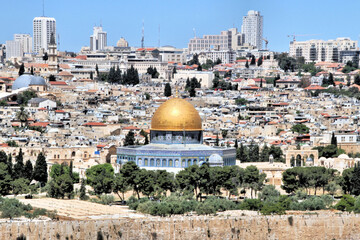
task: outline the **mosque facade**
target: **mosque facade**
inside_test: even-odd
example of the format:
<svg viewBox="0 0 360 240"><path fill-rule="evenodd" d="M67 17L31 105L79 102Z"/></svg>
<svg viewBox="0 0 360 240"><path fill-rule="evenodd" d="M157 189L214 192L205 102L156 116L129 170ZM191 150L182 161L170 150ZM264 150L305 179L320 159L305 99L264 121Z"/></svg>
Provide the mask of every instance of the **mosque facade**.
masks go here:
<svg viewBox="0 0 360 240"><path fill-rule="evenodd" d="M197 111L192 104L183 99L177 98L172 98L161 105L154 114L151 122L150 137L150 144L146 145L117 147L117 163L121 165L129 161L134 161L139 167L154 170L166 170L172 172L177 172L185 168L195 164L200 165L207 162L211 166L227 166L236 164L236 149L228 147L211 147L203 144L203 140L202 121Z"/></svg>

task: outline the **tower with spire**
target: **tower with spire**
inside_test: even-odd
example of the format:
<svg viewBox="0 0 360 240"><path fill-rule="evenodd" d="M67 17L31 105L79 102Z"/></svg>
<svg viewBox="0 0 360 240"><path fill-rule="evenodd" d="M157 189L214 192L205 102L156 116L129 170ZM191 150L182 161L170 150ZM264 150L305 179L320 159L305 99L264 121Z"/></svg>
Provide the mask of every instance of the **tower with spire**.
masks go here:
<svg viewBox="0 0 360 240"><path fill-rule="evenodd" d="M57 45L55 39L55 35L53 31L51 34L50 41L48 45L48 68L50 73L58 73L58 66L57 68L58 63L57 50Z"/></svg>

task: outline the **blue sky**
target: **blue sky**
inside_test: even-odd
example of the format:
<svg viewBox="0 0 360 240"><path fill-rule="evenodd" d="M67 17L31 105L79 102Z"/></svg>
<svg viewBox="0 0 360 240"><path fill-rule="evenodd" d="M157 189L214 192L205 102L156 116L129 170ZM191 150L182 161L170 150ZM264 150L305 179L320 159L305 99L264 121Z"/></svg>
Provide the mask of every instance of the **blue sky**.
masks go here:
<svg viewBox="0 0 360 240"><path fill-rule="evenodd" d="M354 0L255 0L185 0L181 1L169 0L68 0L45 0L45 15L57 19L57 32L60 36L60 50L79 51L82 46L89 46L89 37L92 33L92 26L102 24L104 29L108 34L108 45L115 45L119 37L124 37L131 46L140 46L142 22L144 19L145 27L145 46L157 46L159 37L158 30L160 24L160 45L170 45L181 48L186 47L189 40L194 36L193 29L194 27L198 36L205 34L219 34L221 30L225 30L234 26L240 30L242 18L250 10L259 10L264 17L264 35L269 41L269 49L277 51L287 51L290 39L287 34L320 34L311 36L298 37L297 40L320 39L333 39L339 37L350 37L354 40L359 40L359 19L357 18L360 7L360 1ZM13 33L32 33L32 21L34 17L42 15L42 0L1 0L1 14L0 43L13 39Z"/></svg>

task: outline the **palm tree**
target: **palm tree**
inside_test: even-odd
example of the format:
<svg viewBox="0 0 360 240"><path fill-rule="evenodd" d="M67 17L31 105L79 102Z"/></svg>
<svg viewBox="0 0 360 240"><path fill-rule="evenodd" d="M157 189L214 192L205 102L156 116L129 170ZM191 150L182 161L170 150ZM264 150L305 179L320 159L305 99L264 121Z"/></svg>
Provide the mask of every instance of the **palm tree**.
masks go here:
<svg viewBox="0 0 360 240"><path fill-rule="evenodd" d="M16 113L16 117L21 123L21 127L23 127L23 123L26 123L27 126L27 123L29 116L28 112L25 110L23 106L21 106L20 109L21 110Z"/></svg>

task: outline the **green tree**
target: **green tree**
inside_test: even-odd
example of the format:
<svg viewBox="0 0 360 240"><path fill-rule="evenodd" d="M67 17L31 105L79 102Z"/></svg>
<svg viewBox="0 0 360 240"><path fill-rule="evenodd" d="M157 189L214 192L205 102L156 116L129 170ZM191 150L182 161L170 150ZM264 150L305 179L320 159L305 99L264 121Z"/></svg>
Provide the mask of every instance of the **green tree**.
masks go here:
<svg viewBox="0 0 360 240"><path fill-rule="evenodd" d="M156 185L155 186L155 190L159 195L163 195L166 196L167 191L174 191L175 189L175 181L174 176L173 174L168 172L165 170L158 170L156 171L155 172L155 181Z"/></svg>
<svg viewBox="0 0 360 240"><path fill-rule="evenodd" d="M32 164L30 160L27 160L24 167L24 178L28 180L30 182L32 181L33 177L33 168Z"/></svg>
<svg viewBox="0 0 360 240"><path fill-rule="evenodd" d="M258 168L255 166L251 166L253 165L246 167L244 174L244 183L249 189L250 187L251 194L251 198L253 198L253 191L255 191L255 192L261 190L264 184L265 178L266 178L266 174L262 173L260 175Z"/></svg>
<svg viewBox="0 0 360 240"><path fill-rule="evenodd" d="M351 177L351 180L352 184L353 184L351 193L356 196L359 196L360 194L360 167L358 162L357 164L355 164Z"/></svg>
<svg viewBox="0 0 360 240"><path fill-rule="evenodd" d="M19 111L17 112L16 113L16 117L21 123L22 128L25 122L26 126L27 124L27 123L29 116L28 112L25 110L23 106L21 106Z"/></svg>
<svg viewBox="0 0 360 240"><path fill-rule="evenodd" d="M261 162L268 162L269 160L269 147L265 144L260 153L259 160Z"/></svg>
<svg viewBox="0 0 360 240"><path fill-rule="evenodd" d="M88 198L88 196L86 194L86 180L82 179L81 179L80 194L79 198L81 199L79 200L87 200Z"/></svg>
<svg viewBox="0 0 360 240"><path fill-rule="evenodd" d="M256 64L256 60L254 55L252 55L250 65L255 65Z"/></svg>
<svg viewBox="0 0 360 240"><path fill-rule="evenodd" d="M248 101L244 98L239 98L235 100L235 103L238 105L242 106L243 105L247 105L248 103Z"/></svg>
<svg viewBox="0 0 360 240"><path fill-rule="evenodd" d="M282 173L282 180L283 184L282 184L281 188L287 192L285 193L292 193L296 191L299 187L298 174L298 168L296 167L294 168L292 168L288 169Z"/></svg>
<svg viewBox="0 0 360 240"><path fill-rule="evenodd" d="M120 174L125 178L125 181L126 185L130 186L137 195L138 199L140 198L140 191L139 191L136 179L136 177L138 174L140 170L140 169L136 164L136 163L132 161L128 161L130 162L125 163L120 170Z"/></svg>
<svg viewBox="0 0 360 240"><path fill-rule="evenodd" d="M168 83L166 83L165 86L164 90L164 94L166 97L170 97L172 95L171 88L170 84Z"/></svg>
<svg viewBox="0 0 360 240"><path fill-rule="evenodd" d="M332 85L335 86L334 77L333 79L333 74L331 73L329 73L328 84L328 85Z"/></svg>
<svg viewBox="0 0 360 240"><path fill-rule="evenodd" d="M125 135L124 146L130 146L135 145L135 139L134 132L130 130L126 136Z"/></svg>
<svg viewBox="0 0 360 240"><path fill-rule="evenodd" d="M19 76L23 75L25 72L25 68L24 63L22 63L19 69L19 73L18 71Z"/></svg>
<svg viewBox="0 0 360 240"><path fill-rule="evenodd" d="M24 177L24 171L23 154L21 147L20 150L17 156L16 157L16 162L14 166L13 175L14 173L14 179L16 179Z"/></svg>
<svg viewBox="0 0 360 240"><path fill-rule="evenodd" d="M247 68L249 68L249 64L247 59L246 61L245 66Z"/></svg>
<svg viewBox="0 0 360 240"><path fill-rule="evenodd" d="M0 195L5 195L9 194L11 190L11 186L12 178L8 171L8 167L6 163L0 162Z"/></svg>
<svg viewBox="0 0 360 240"><path fill-rule="evenodd" d="M43 60L46 62L48 59L48 53L46 51L43 56Z"/></svg>
<svg viewBox="0 0 360 240"><path fill-rule="evenodd" d="M28 179L24 178L20 178L15 180L12 182L12 192L14 195L23 194L29 193L30 189L29 190L29 185L30 181Z"/></svg>
<svg viewBox="0 0 360 240"><path fill-rule="evenodd" d="M356 75L354 79L354 84L360 85L360 75Z"/></svg>
<svg viewBox="0 0 360 240"><path fill-rule="evenodd" d="M33 171L33 179L39 182L41 186L44 186L48 179L47 166L46 159L43 153L41 151L37 157L37 158Z"/></svg>
<svg viewBox="0 0 360 240"><path fill-rule="evenodd" d="M115 175L113 188L113 192L117 194L122 202L123 201L125 200L125 191L126 193L129 189L129 185L127 185L127 182L123 175L120 173L118 173L116 174ZM121 192L121 196L120 194Z"/></svg>
<svg viewBox="0 0 360 240"><path fill-rule="evenodd" d="M248 162L249 161L248 156L248 154L247 147L245 147L241 142L240 146L237 151L237 159L239 159L241 163L246 162Z"/></svg>
<svg viewBox="0 0 360 240"><path fill-rule="evenodd" d="M66 195L69 199L72 198L73 190L73 181L69 174L70 173L64 173L59 176L57 176L54 178L50 180L49 185L48 195L51 197L56 198L64 198Z"/></svg>
<svg viewBox="0 0 360 240"><path fill-rule="evenodd" d="M309 133L309 128L304 124L295 124L297 125L293 125L291 129L294 132L298 132L296 133L302 134Z"/></svg>
<svg viewBox="0 0 360 240"><path fill-rule="evenodd" d="M263 201L266 202L277 202L279 198L280 194L281 193L277 190L276 190L274 185L266 185L259 194L258 198Z"/></svg>
<svg viewBox="0 0 360 240"><path fill-rule="evenodd" d="M180 189L183 193L190 193L194 194L195 192L196 201L197 199L198 201L201 194L199 193L200 183L201 179L199 173L199 166L197 165L193 165L189 167L188 167L183 170L180 171L176 176L176 181Z"/></svg>
<svg viewBox="0 0 360 240"><path fill-rule="evenodd" d="M148 135L145 136L144 145L145 145L149 144L149 140Z"/></svg>
<svg viewBox="0 0 360 240"><path fill-rule="evenodd" d="M337 139L333 131L331 139L331 144L337 146Z"/></svg>
<svg viewBox="0 0 360 240"><path fill-rule="evenodd" d="M257 66L261 66L263 62L263 58L264 57L260 56L257 63Z"/></svg>
<svg viewBox="0 0 360 240"><path fill-rule="evenodd" d="M99 69L97 64L96 63L95 70L96 74L99 79L100 76Z"/></svg>
<svg viewBox="0 0 360 240"><path fill-rule="evenodd" d="M94 191L97 195L100 195L104 193L111 193L112 191L112 186L114 179L114 170L110 163L104 163L106 164L102 164L96 165L86 170L87 181L89 185L93 187Z"/></svg>
<svg viewBox="0 0 360 240"><path fill-rule="evenodd" d="M32 65L31 67L30 74L33 75L34 75L34 69Z"/></svg>

